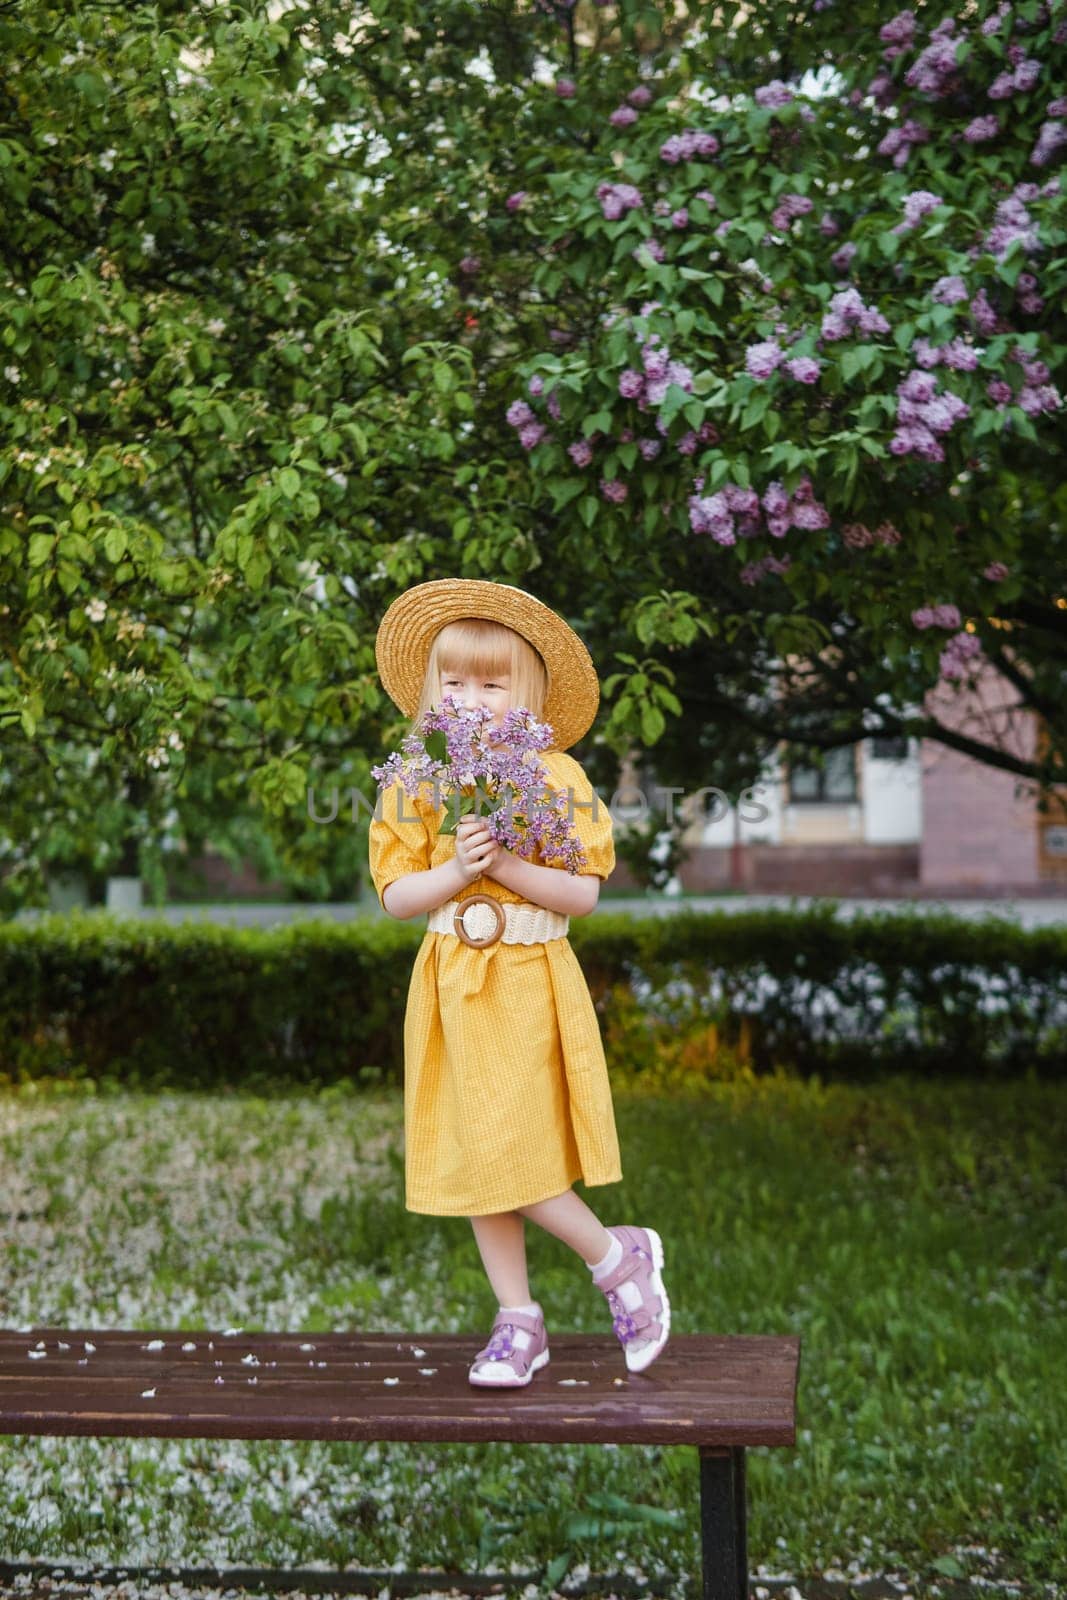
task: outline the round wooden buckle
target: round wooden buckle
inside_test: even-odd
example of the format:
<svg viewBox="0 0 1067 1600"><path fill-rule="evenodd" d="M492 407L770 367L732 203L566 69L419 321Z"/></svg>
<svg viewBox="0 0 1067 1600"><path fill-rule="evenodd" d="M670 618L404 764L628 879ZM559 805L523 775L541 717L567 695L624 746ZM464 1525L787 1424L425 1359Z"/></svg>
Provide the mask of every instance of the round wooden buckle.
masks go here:
<svg viewBox="0 0 1067 1600"><path fill-rule="evenodd" d="M464 899L457 908L454 917L454 930L462 941L474 948L482 948L495 943L500 939L506 925L506 915L500 902L494 898L484 894L475 894ZM481 938L471 937L466 931L463 920L467 907L477 903L483 903L491 906L496 914L496 927L491 933Z"/></svg>

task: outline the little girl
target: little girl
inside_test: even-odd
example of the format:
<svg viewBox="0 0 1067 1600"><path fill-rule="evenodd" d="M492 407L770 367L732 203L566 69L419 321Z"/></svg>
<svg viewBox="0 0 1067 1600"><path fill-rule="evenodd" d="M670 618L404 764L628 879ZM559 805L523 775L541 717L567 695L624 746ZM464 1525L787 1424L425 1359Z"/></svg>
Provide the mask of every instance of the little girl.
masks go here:
<svg viewBox="0 0 1067 1600"><path fill-rule="evenodd" d="M402 921L429 912L427 931L414 961L403 1024L406 1209L432 1215L469 1215L486 1273L500 1305L490 1337L468 1372L474 1386L524 1386L550 1359L542 1309L529 1295L523 1218L534 1221L577 1251L608 1300L629 1371L643 1371L660 1354L669 1337L670 1309L662 1278L663 1250L657 1231L633 1225L604 1226L571 1186L612 1184L622 1176L609 1080L595 1008L567 935L570 917L590 914L615 863L610 813L567 748L589 729L599 705L599 681L585 645L557 613L521 589L493 581L446 579L419 584L403 593L386 611L376 636L376 659L383 686L414 728L446 693L464 705L489 707L498 726L511 706L524 706L554 729L555 745L537 753L553 788L569 791L572 825L584 847L588 870L580 874L519 857L494 840L483 818L461 817L455 834L439 835L448 801L434 809L431 786L413 799L395 781L383 789L369 835L369 870L383 910Z"/></svg>

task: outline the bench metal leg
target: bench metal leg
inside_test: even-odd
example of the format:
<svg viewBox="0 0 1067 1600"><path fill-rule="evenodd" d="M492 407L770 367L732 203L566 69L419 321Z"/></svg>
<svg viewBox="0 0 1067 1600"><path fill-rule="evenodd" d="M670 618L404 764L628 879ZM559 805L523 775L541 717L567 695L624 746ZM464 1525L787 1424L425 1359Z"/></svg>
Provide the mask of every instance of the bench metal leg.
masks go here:
<svg viewBox="0 0 1067 1600"><path fill-rule="evenodd" d="M700 1468L701 1529L703 1574L702 1600L747 1600L748 1588L744 1447L718 1450L708 1447L698 1447Z"/></svg>

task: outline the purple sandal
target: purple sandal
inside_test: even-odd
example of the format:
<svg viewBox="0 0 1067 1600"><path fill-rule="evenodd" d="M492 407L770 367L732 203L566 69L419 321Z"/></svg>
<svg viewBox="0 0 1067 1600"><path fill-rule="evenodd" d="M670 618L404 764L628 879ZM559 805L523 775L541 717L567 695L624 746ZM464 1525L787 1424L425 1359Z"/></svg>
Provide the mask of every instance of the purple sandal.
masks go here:
<svg viewBox="0 0 1067 1600"><path fill-rule="evenodd" d="M495 1317L490 1341L478 1353L469 1371L469 1380L472 1385L487 1387L518 1387L528 1385L534 1373L549 1362L549 1350L542 1309L535 1315L501 1308ZM513 1376L481 1376L476 1371L482 1362L501 1361L510 1365ZM512 1334L520 1329L531 1334L531 1343L524 1349L516 1348Z"/></svg>
<svg viewBox="0 0 1067 1600"><path fill-rule="evenodd" d="M670 1326L670 1306L662 1280L663 1250L661 1238L655 1230L630 1225L608 1226L607 1231L620 1240L623 1250L622 1258L611 1272L593 1282L606 1295L613 1312L613 1328L624 1349L628 1371L643 1371L657 1358L668 1341ZM641 1292L641 1303L631 1311L625 1306L617 1292L619 1284L631 1279ZM650 1341L636 1350L631 1348L636 1340Z"/></svg>

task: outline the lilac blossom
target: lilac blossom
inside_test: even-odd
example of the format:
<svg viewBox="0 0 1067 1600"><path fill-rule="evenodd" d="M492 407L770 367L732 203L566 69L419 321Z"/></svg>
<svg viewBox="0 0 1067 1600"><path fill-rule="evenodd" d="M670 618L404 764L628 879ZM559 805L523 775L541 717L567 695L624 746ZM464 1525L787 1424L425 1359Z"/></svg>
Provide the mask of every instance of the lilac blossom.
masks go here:
<svg viewBox="0 0 1067 1600"><path fill-rule="evenodd" d="M949 629L960 629L962 620L958 606L950 603L912 610L911 619L915 627L922 629L937 627Z"/></svg>
<svg viewBox="0 0 1067 1600"><path fill-rule="evenodd" d="M604 219L615 220L622 216L625 210L640 209L644 203L641 193L635 186L625 183L603 182L596 187L596 196L601 203Z"/></svg>
<svg viewBox="0 0 1067 1600"><path fill-rule="evenodd" d="M627 93L626 99L631 105L643 108L648 106L651 102L653 97L651 90L645 85L637 85Z"/></svg>
<svg viewBox="0 0 1067 1600"><path fill-rule="evenodd" d="M1037 141L1029 158L1031 163L1038 166L1047 165L1055 153L1067 140L1067 128L1061 120L1048 120L1041 125Z"/></svg>
<svg viewBox="0 0 1067 1600"><path fill-rule="evenodd" d="M509 708L497 726L488 707L468 707L448 693L437 707L424 715L416 730L403 737L400 749L371 771L382 793L396 783L410 799L431 802L435 811L444 803L450 810L437 828L440 835L454 834L461 815L481 814L494 839L525 860L540 854L542 862L560 862L569 873L581 872L589 862L570 816L571 798L565 788L554 788L538 752L556 744L551 724L537 720L526 706ZM426 785L432 786L433 800L421 793Z"/></svg>
<svg viewBox="0 0 1067 1600"><path fill-rule="evenodd" d="M949 275L940 277L932 288L930 297L933 302L948 306L954 305L968 298L969 292L963 278L957 275Z"/></svg>
<svg viewBox="0 0 1067 1600"><path fill-rule="evenodd" d="M923 217L944 203L942 197L926 190L915 190L906 195L903 202L904 221L895 228L895 233L917 226Z"/></svg>
<svg viewBox="0 0 1067 1600"><path fill-rule="evenodd" d="M897 429L889 445L891 453L901 456L914 454L923 459L940 462L945 459L944 450L937 436L947 433L957 422L970 415L970 406L949 390L938 394L936 377L931 373L916 369L907 375L897 387Z"/></svg>
<svg viewBox="0 0 1067 1600"><path fill-rule="evenodd" d="M983 658L980 642L974 634L965 631L955 635L946 645L940 656L939 667L941 679L956 680L965 678L974 667L980 664Z"/></svg>
<svg viewBox="0 0 1067 1600"><path fill-rule="evenodd" d="M545 437L547 433L546 427L538 422L524 424L518 431L518 436L523 448L529 451L536 447Z"/></svg>
<svg viewBox="0 0 1067 1600"><path fill-rule="evenodd" d="M833 342L847 337L856 330L865 335L890 332L889 323L877 308L866 306L858 290L854 286L837 292L831 297L829 309L822 319L820 332L823 340Z"/></svg>
<svg viewBox="0 0 1067 1600"><path fill-rule="evenodd" d="M686 128L680 133L669 137L660 148L660 157L671 164L711 156L719 151L720 143L717 137L710 133Z"/></svg>
<svg viewBox="0 0 1067 1600"><path fill-rule="evenodd" d="M820 373L820 367L818 361L810 357L799 357L785 361L785 369L794 380L807 384L812 384L818 381Z"/></svg>
<svg viewBox="0 0 1067 1600"><path fill-rule="evenodd" d="M997 315L995 310L988 299L985 289L981 287L970 304L970 312L975 325L979 332L990 334L996 330L997 324Z"/></svg>
<svg viewBox="0 0 1067 1600"><path fill-rule="evenodd" d="M997 204L994 215L994 223L983 241L985 248L1000 260L1017 240L1029 251L1037 247L1037 231L1032 217L1023 201L1020 190L1030 187L1019 185L1013 194Z"/></svg>
<svg viewBox="0 0 1067 1600"><path fill-rule="evenodd" d="M795 97L792 89L786 84L780 80L775 79L764 85L756 88L754 95L755 104L763 108L780 108L791 103Z"/></svg>
<svg viewBox="0 0 1067 1600"><path fill-rule="evenodd" d="M638 118L638 111L630 106L621 106L613 111L608 118L609 124L614 127L625 127L635 122Z"/></svg>
<svg viewBox="0 0 1067 1600"><path fill-rule="evenodd" d="M557 80L555 86L555 92L558 98L567 99L573 98L577 91L577 87L574 80L565 77Z"/></svg>
<svg viewBox="0 0 1067 1600"><path fill-rule="evenodd" d="M852 261L857 252L858 246L852 242L845 242L830 257L831 263L838 272L847 272Z"/></svg>
<svg viewBox="0 0 1067 1600"><path fill-rule="evenodd" d="M616 479L611 480L602 478L599 485L603 497L609 501L616 504L624 503L628 497L629 491L628 486L620 480Z"/></svg>
<svg viewBox="0 0 1067 1600"><path fill-rule="evenodd" d="M1003 562L995 561L988 564L983 570L983 576L990 581L1001 581L1009 576L1009 568Z"/></svg>
<svg viewBox="0 0 1067 1600"><path fill-rule="evenodd" d="M593 457L593 448L589 440L578 440L567 447L567 452L577 467L584 467L589 465Z"/></svg>
<svg viewBox="0 0 1067 1600"><path fill-rule="evenodd" d="M943 97L951 92L958 69L956 58L957 41L950 37L948 31L941 32L942 24L931 33L930 40L905 75L905 83L919 92L937 97ZM945 19L952 26L953 19Z"/></svg>
<svg viewBox="0 0 1067 1600"><path fill-rule="evenodd" d="M519 190L508 196L505 203L506 209L510 212L514 212L520 209L527 195L527 191L523 190Z"/></svg>
<svg viewBox="0 0 1067 1600"><path fill-rule="evenodd" d="M783 352L775 339L748 346L746 353L746 369L750 376L761 381L769 377L782 362Z"/></svg>
<svg viewBox="0 0 1067 1600"><path fill-rule="evenodd" d="M879 39L885 44L910 46L914 41L915 21L914 11L904 9L888 22L883 25L879 31Z"/></svg>
<svg viewBox="0 0 1067 1600"><path fill-rule="evenodd" d="M996 137L999 132L999 124L997 116L993 113L976 117L969 122L963 131L963 137L966 142L972 144L983 142Z"/></svg>

